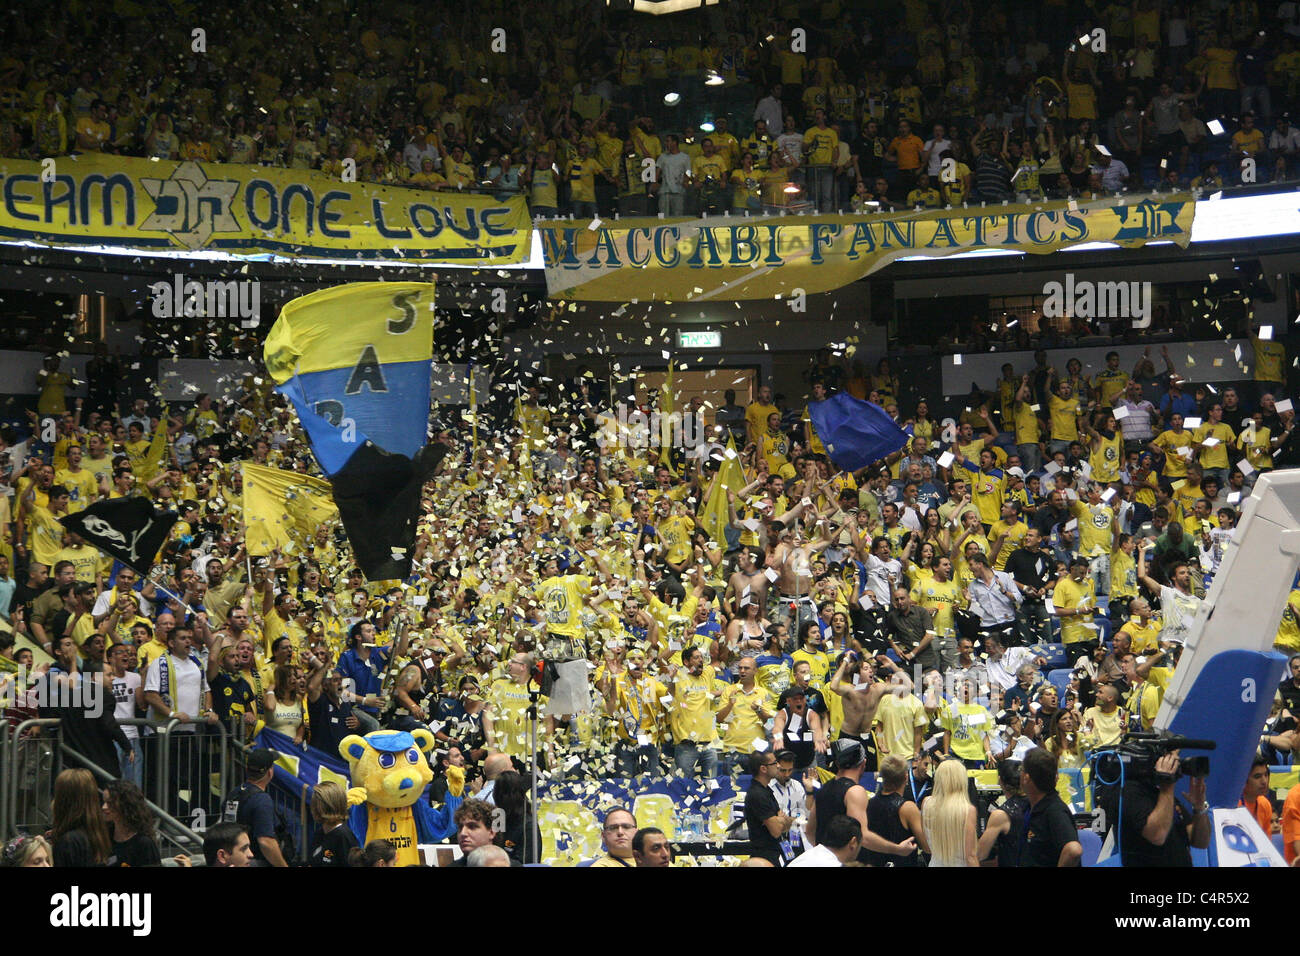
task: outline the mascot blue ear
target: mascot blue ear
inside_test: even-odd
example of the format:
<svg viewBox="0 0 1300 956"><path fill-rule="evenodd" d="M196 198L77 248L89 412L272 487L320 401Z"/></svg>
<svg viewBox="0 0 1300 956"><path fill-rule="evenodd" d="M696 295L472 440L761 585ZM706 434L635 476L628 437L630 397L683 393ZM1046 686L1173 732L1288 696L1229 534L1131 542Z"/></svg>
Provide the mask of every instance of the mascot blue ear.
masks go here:
<svg viewBox="0 0 1300 956"><path fill-rule="evenodd" d="M365 739L357 735L348 735L339 743L339 753L342 758L354 762L359 761L366 752L367 746Z"/></svg>

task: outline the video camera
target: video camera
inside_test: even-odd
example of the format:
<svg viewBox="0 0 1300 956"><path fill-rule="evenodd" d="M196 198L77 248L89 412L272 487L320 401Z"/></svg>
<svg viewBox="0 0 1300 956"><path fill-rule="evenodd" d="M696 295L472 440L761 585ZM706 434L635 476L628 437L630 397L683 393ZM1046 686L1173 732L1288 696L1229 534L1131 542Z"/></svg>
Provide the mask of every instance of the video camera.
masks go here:
<svg viewBox="0 0 1300 956"><path fill-rule="evenodd" d="M1160 758L1176 750L1215 750L1217 745L1214 741L1193 739L1165 733L1130 733L1122 743L1099 757L1096 772L1100 778L1109 780L1118 779L1121 764L1126 779L1146 781L1160 786L1183 776L1194 778L1208 777L1210 770L1209 756L1186 757L1180 760L1178 773L1173 777L1156 771L1156 765Z"/></svg>

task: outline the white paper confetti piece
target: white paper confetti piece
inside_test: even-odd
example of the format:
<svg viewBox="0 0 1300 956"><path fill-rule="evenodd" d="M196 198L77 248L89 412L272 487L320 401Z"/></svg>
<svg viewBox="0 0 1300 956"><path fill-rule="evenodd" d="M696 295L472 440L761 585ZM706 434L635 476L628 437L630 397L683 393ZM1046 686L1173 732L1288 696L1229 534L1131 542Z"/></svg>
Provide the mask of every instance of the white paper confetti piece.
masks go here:
<svg viewBox="0 0 1300 956"><path fill-rule="evenodd" d="M937 462L940 467L946 468L950 466L955 459L954 455L950 452L945 451L939 458Z"/></svg>
<svg viewBox="0 0 1300 956"><path fill-rule="evenodd" d="M1288 399L1284 399L1275 403L1275 411L1280 414L1292 411L1293 407L1292 401Z"/></svg>
<svg viewBox="0 0 1300 956"><path fill-rule="evenodd" d="M1258 337L1262 340L1271 340L1273 335L1273 326L1269 325L1261 325L1259 330Z"/></svg>
<svg viewBox="0 0 1300 956"><path fill-rule="evenodd" d="M1198 417L1188 417L1184 419L1184 427L1190 429L1199 428L1202 423L1202 419Z"/></svg>

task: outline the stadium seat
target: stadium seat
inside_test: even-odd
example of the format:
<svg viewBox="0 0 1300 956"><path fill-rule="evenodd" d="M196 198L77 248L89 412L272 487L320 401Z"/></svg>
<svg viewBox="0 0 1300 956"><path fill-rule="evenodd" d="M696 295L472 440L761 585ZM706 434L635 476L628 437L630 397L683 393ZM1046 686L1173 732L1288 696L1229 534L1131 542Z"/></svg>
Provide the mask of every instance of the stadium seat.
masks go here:
<svg viewBox="0 0 1300 956"><path fill-rule="evenodd" d="M1083 850L1081 861L1082 867L1095 867L1102 848L1101 838L1091 830L1085 829L1078 831L1078 838Z"/></svg>
<svg viewBox="0 0 1300 956"><path fill-rule="evenodd" d="M1071 668L1066 667L1052 670L1047 673L1047 681L1057 688L1059 698L1063 701L1066 693L1068 689L1073 672Z"/></svg>
<svg viewBox="0 0 1300 956"><path fill-rule="evenodd" d="M1034 646L1034 650L1039 650L1046 660L1045 669L1049 670L1067 667L1069 662L1063 644L1054 642Z"/></svg>
<svg viewBox="0 0 1300 956"><path fill-rule="evenodd" d="M1274 846L1283 857L1285 860L1285 841L1282 833L1277 833L1271 835L1271 839Z"/></svg>
<svg viewBox="0 0 1300 956"><path fill-rule="evenodd" d="M668 840L675 840L677 836L677 808L672 798L666 794L641 794L634 799L633 812L639 827L655 827L663 831Z"/></svg>
<svg viewBox="0 0 1300 956"><path fill-rule="evenodd" d="M1093 620L1097 627L1098 638L1104 643L1110 641L1111 637L1112 623L1108 617L1101 615L1096 615Z"/></svg>

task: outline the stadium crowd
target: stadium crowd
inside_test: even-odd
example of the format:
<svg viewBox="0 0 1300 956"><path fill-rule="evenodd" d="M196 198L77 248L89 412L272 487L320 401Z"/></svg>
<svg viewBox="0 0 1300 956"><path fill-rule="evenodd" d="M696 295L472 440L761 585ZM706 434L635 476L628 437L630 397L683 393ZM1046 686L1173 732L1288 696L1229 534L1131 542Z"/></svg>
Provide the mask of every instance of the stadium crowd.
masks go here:
<svg viewBox="0 0 1300 956"><path fill-rule="evenodd" d="M131 2L85 3L82 21L47 17L35 2L11 4L0 54L0 156L42 159L78 152L284 167L380 184L527 196L534 216L853 210L859 212L1019 199L1102 196L1126 189L1176 190L1292 179L1300 151L1300 131L1289 123L1300 80L1300 6L1231 0L1052 3L913 0L882 9L842 0L818 4L765 0L652 21L611 13L602 1L560 0L526 12L499 1L468 6L399 4L380 18L337 0L275 12L244 1L197 14L178 1L149 14Z"/></svg>
<svg viewBox="0 0 1300 956"><path fill-rule="evenodd" d="M748 406L686 407L704 417L703 442L664 445L618 425L618 393L593 376L531 384L517 401L502 381L504 416L457 432L454 459L426 489L412 576L405 581L365 582L340 531L327 525L287 550L246 554L242 461L308 474L317 467L287 403L254 375L222 400L203 395L184 413L116 403L122 370L102 355L87 368L87 398L69 400L70 379L52 356L40 373L30 438L5 429L0 560L0 653L11 717L64 716L63 740L93 764L149 788L148 727L115 720L144 717L202 742L220 722L237 742L266 727L330 754L352 730L429 728L439 740L434 799L445 793L447 765L465 766L472 790L522 809L532 754L528 715L533 677L541 679L538 770L554 781L748 774L774 780L784 834L816 832L810 793L832 776L877 771L887 786L909 772L915 789L932 761L1006 771L1040 750L1060 769L1081 768L1092 752L1152 726L1189 625L1231 542L1242 502L1261 473L1298 464L1294 413L1284 398L1285 348L1254 333L1256 381L1217 389L1187 383L1166 353L1158 375L1148 353L1129 374L1114 355L1089 375L1076 359L1022 370L1010 366L953 421L935 422L926 402L900 413L901 383L885 361L843 367L823 352L807 372L810 401L840 389L878 404L912 432L906 448L854 474L833 467L802 403L785 404L764 384ZM67 532L58 519L99 499L143 495L180 518L144 580ZM1258 746L1267 764L1291 761L1300 693L1300 589L1292 591L1275 643L1292 661ZM115 708L96 721L27 694L45 680L111 685ZM175 786L204 807L202 744L174 763ZM887 845L863 832L863 854L907 849L898 833ZM254 856L274 860L277 851L254 840ZM516 858L529 842L519 816Z"/></svg>

